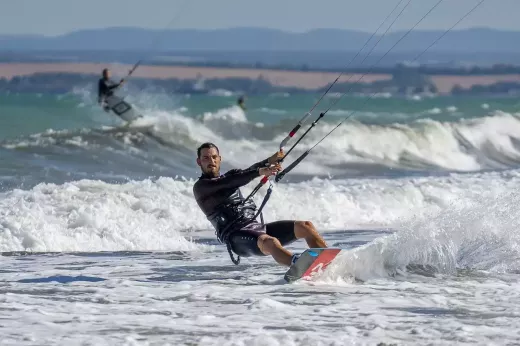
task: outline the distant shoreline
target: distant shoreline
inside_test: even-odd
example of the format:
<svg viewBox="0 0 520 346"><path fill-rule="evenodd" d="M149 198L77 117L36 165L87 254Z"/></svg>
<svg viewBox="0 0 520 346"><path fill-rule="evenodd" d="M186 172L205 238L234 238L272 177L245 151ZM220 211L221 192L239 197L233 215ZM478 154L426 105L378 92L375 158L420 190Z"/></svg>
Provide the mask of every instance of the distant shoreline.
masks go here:
<svg viewBox="0 0 520 346"><path fill-rule="evenodd" d="M301 71L288 71L272 69L219 67L177 66L168 65L142 65L134 73L132 77L148 79L164 80L176 78L182 80L211 79L227 79L238 78L255 80L260 79L267 81L275 87L294 88L311 91L325 87L336 79L339 72ZM132 65L126 64L80 63L27 63L14 62L10 63L0 63L0 77L9 81L15 77L27 77L37 74L77 74L99 76L103 68L107 67L111 69L116 79L125 75ZM434 75L428 76L432 84L436 87L439 94L450 94L457 85L464 90L476 86L488 86L498 83L520 83L520 74L497 74L495 75ZM339 83L353 83L359 81L363 83L386 82L392 79L392 74L366 74L358 73L352 74L346 72Z"/></svg>
<svg viewBox="0 0 520 346"><path fill-rule="evenodd" d="M155 65L142 65L133 73L132 77L151 79L168 79L172 78L185 79L196 79L200 77L208 79L215 78L243 78L254 79L263 78L275 86L288 87L295 87L303 89L315 89L323 87L330 83L337 77L339 72L299 71L288 71L271 69L203 67L189 66ZM115 74L122 77L131 69L133 65L123 64L81 63L63 63L0 63L0 78L11 79L16 76L27 76L37 73L72 73L79 74L100 75L103 68L108 67ZM368 74L362 78L362 82L371 82L391 79L391 74ZM352 76L350 81L355 82L363 75L359 73Z"/></svg>

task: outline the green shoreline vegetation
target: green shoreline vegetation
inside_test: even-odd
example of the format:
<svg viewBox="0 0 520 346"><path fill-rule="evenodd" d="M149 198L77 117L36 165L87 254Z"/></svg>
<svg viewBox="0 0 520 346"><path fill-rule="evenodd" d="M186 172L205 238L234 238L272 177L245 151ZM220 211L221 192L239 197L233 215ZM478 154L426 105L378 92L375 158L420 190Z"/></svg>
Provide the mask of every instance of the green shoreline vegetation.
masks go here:
<svg viewBox="0 0 520 346"><path fill-rule="evenodd" d="M475 76L520 74L520 67L500 64L490 67L452 68L435 68L424 66L412 67L399 64L392 68L377 68L370 70L359 68L348 69L345 73L390 74L392 79L375 81L370 83L357 82L349 83L337 83L334 88L335 93L389 93L395 95L406 95L426 93L438 94L437 88L430 78L434 76ZM143 89L152 87L182 94L203 94L219 89L254 95L280 93L301 94L323 92L328 86L313 89L275 85L261 76L255 79L234 77L226 78L214 78L200 79L183 79L175 78L161 79L132 77L132 84L139 88ZM52 73L37 73L25 76L16 76L10 79L0 77L0 91L7 92L65 93L79 86L97 82L98 75L62 72ZM497 82L486 85L475 85L465 89L455 84L449 94L454 95L499 95L504 96L520 94L520 82ZM251 68L251 66L213 63L214 64L146 64L153 66L210 67L219 68ZM263 69L308 72L340 72L336 70L328 70L303 66L298 69L279 66L266 66L262 65L255 68L259 70Z"/></svg>

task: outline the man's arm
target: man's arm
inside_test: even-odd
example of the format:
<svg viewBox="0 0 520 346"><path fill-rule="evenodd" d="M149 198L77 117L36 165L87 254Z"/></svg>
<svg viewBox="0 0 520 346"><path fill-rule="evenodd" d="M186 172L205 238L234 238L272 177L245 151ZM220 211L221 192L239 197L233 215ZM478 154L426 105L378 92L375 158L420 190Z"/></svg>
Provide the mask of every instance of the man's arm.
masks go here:
<svg viewBox="0 0 520 346"><path fill-rule="evenodd" d="M269 163L269 165L275 164L279 162L284 156L283 151L280 150L270 157L254 164L250 167L247 169L257 169L265 167L267 167Z"/></svg>
<svg viewBox="0 0 520 346"><path fill-rule="evenodd" d="M233 170L227 173L223 176L218 178L210 179L202 179L197 182L194 187L194 191L197 199L205 197L216 193L221 190L226 189L230 189L237 188L243 186L247 184L260 175L258 169L247 169L245 170Z"/></svg>
<svg viewBox="0 0 520 346"><path fill-rule="evenodd" d="M254 164L247 169L247 170L254 169L258 169L264 167L266 167L267 162L268 164L268 159L264 159L266 160L263 160Z"/></svg>
<svg viewBox="0 0 520 346"><path fill-rule="evenodd" d="M123 80L122 80L118 83L112 83L109 85L108 86L108 90L112 90L119 87L119 86L123 84Z"/></svg>

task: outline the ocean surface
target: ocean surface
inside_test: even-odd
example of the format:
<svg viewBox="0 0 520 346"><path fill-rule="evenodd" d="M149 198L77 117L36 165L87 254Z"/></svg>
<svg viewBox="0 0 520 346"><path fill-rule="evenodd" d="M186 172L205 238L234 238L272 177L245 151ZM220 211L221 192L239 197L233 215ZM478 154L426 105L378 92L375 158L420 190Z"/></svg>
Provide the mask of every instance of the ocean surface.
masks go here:
<svg viewBox="0 0 520 346"><path fill-rule="evenodd" d="M367 95L346 96L321 121L286 160L286 165L317 142L351 111L355 114L310 153L308 158L275 187L264 213L266 220L299 219L312 221L330 245L347 249L314 281L288 284L282 279L286 270L267 258L243 258L239 266L232 265L225 248L216 241L213 229L193 200L192 187L200 172L195 163L195 147L207 140L219 145L224 162L223 169L246 167L273 154L286 134L317 100L319 95L276 95L247 97L245 113L235 105L237 96L225 90L216 90L210 95L178 95L162 92L125 90L127 98L144 116L131 129L123 129L120 119L97 108L91 86L81 86L68 95L0 94L0 272L0 345L370 345L520 345L520 195L520 102L514 98L397 97L381 94L366 103ZM313 119L339 96L331 94L313 111ZM297 241L289 249L302 252L306 244ZM265 187L256 197L259 202L265 193ZM242 189L246 194L256 181Z"/></svg>

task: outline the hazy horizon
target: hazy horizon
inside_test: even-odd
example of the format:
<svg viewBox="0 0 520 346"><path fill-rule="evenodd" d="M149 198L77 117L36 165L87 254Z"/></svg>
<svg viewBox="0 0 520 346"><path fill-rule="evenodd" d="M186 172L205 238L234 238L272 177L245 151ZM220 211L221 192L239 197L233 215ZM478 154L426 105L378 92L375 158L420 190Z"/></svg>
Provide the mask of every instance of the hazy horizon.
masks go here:
<svg viewBox="0 0 520 346"><path fill-rule="evenodd" d="M106 26L104 27L96 27L85 29L78 29L55 35L33 34L0 34L0 36L41 36L50 38L68 35L77 32L118 29L140 29L150 31L161 31L165 30L172 31L195 30L203 32L207 32L224 30L245 29L257 29L274 30L287 33L303 34L315 31L324 30L340 30L364 33L369 34L374 33L370 31L351 29L319 27L297 32L275 28L256 26L239 26L223 28L161 28L151 28L135 26ZM490 30L504 32L520 32L520 30L512 30L488 27L484 26L473 26L475 27L459 28L455 28L450 31L455 32L473 30ZM416 29L415 32L429 32L444 31L441 29L421 29L423 30ZM406 31L406 29L402 29L400 30L390 30L391 33Z"/></svg>
<svg viewBox="0 0 520 346"><path fill-rule="evenodd" d="M222 0L218 2L206 0L150 0L146 2L134 0L113 0L109 2L101 0L92 0L88 2L71 2L63 0L48 0L44 2L35 2L28 0L19 0L4 4L0 17L0 35L35 35L56 36L80 30L97 29L104 29L112 27L131 27L147 29L191 29L210 30L249 27L274 29L291 32L305 32L316 29L340 29L373 32L400 0L366 0L361 3L353 0L326 0L319 3L309 0L287 0L281 3L274 0L265 0L261 2L249 0ZM502 0L499 4L488 0L456 27L457 30L472 28L486 28L513 31L520 31L520 22L516 20L516 14L520 9L520 2L513 0ZM452 25L480 1L478 0L459 0L455 2L443 1L415 30L444 30ZM439 0L413 0L392 28L391 32L407 30ZM408 1L402 1L401 7Z"/></svg>

